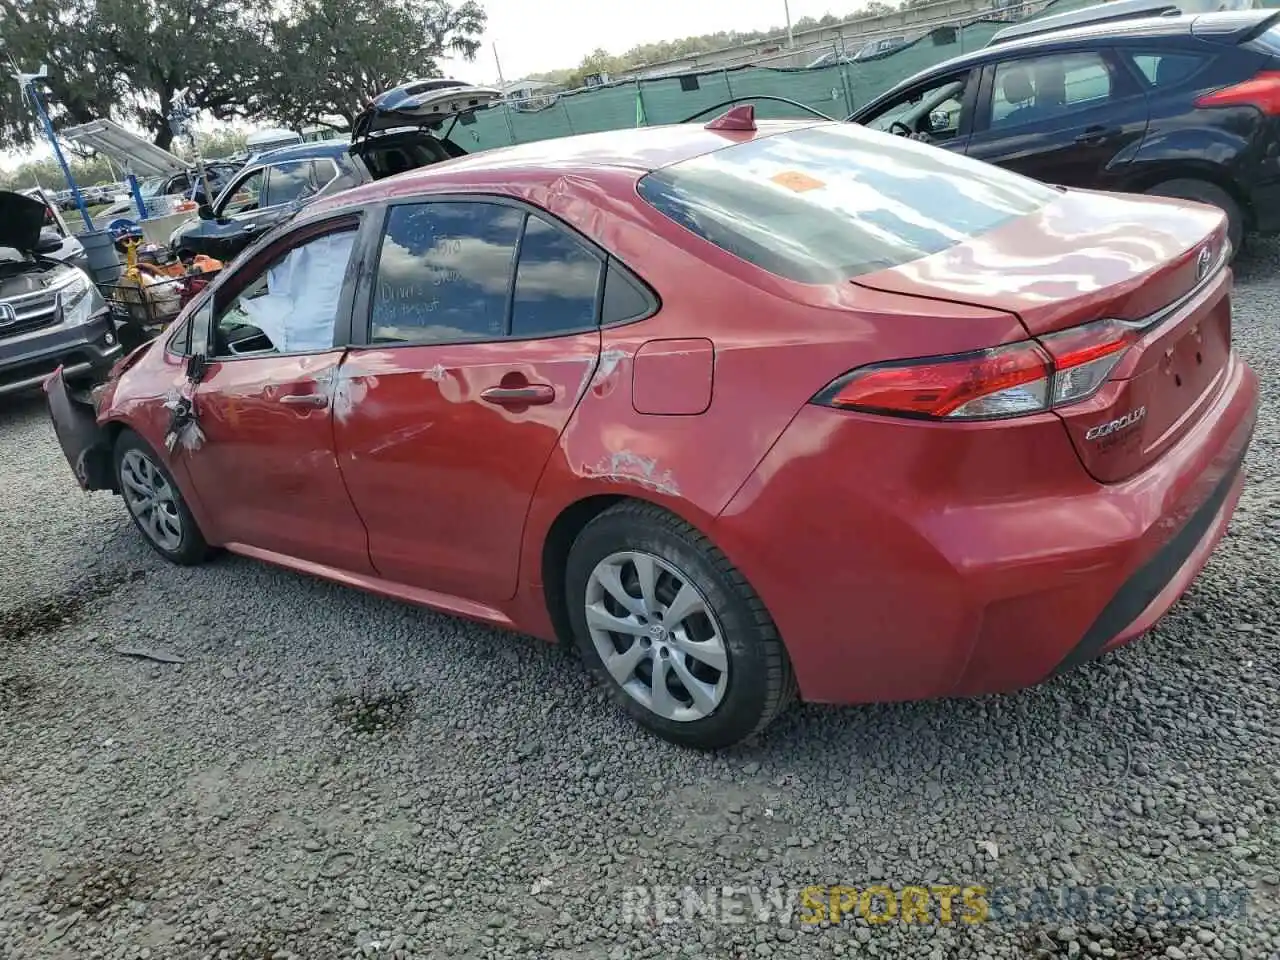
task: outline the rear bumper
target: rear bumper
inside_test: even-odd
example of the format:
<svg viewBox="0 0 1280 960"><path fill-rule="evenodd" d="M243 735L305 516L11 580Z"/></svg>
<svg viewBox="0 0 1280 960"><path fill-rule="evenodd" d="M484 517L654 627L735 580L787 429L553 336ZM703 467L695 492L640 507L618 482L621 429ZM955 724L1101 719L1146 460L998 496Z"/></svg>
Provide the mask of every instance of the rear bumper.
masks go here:
<svg viewBox="0 0 1280 960"><path fill-rule="evenodd" d="M0 395L38 387L60 365L69 379L101 377L123 353L109 310L103 312L87 323L73 326L59 325L8 339L0 339Z"/></svg>
<svg viewBox="0 0 1280 960"><path fill-rule="evenodd" d="M1121 483L1101 484L1087 477L1062 427L1038 420L965 428L863 417L817 408L805 408L719 519L711 535L761 594L787 646L804 700L853 703L995 693L1030 686L1147 631L1189 586L1224 532L1243 483L1240 465L1252 434L1258 402L1257 377L1234 355L1222 391L1197 426L1147 470Z"/></svg>

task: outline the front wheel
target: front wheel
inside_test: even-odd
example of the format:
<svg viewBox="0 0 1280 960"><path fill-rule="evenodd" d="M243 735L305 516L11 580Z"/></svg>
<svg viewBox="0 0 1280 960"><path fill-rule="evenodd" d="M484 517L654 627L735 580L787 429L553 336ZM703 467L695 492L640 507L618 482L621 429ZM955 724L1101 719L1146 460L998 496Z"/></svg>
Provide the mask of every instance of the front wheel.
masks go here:
<svg viewBox="0 0 1280 960"><path fill-rule="evenodd" d="M772 621L759 597L723 554L693 527L654 505L631 501L605 510L581 531L570 552L566 571L567 599L576 641L586 663L617 704L647 728L673 743L701 749L717 749L735 744L762 730L791 702L794 686L789 659Z"/></svg>
<svg viewBox="0 0 1280 960"><path fill-rule="evenodd" d="M152 548L164 558L178 565L196 565L207 557L209 548L174 479L151 448L132 430L124 430L117 440L114 457L118 488L137 527Z"/></svg>

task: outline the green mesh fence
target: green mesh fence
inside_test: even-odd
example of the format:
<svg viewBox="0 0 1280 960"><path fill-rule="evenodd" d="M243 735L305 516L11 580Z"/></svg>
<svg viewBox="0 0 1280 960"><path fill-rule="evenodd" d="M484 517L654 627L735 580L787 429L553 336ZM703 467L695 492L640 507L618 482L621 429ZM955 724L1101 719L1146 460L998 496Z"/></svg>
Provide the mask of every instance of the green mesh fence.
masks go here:
<svg viewBox="0 0 1280 960"><path fill-rule="evenodd" d="M762 95L784 97L840 119L906 77L951 57L981 48L1007 23L982 20L954 30L954 42L936 44L937 31L887 56L873 60L812 69L777 69L749 66L695 73L696 83L676 76L564 93L549 108L527 113L510 104L498 105L478 113L473 124L455 127L451 136L470 151L577 134L632 127L637 122L637 99L643 105L643 115L648 125L679 122L702 109L733 98ZM783 104L765 101L754 104L760 117L796 117L800 112Z"/></svg>

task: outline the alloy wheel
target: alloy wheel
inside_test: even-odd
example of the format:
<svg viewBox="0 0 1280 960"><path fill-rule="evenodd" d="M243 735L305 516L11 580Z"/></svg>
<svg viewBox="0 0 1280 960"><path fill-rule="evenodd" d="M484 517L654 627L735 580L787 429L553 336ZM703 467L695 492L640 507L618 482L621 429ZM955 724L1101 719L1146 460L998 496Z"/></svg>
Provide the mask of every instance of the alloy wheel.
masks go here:
<svg viewBox="0 0 1280 960"><path fill-rule="evenodd" d="M659 557L638 550L612 553L597 564L589 577L585 596L586 622L592 641L606 670L628 695L654 713L669 720L687 722L703 719L715 711L725 696L729 675L728 655L721 626L709 603L683 572Z"/></svg>
<svg viewBox="0 0 1280 960"><path fill-rule="evenodd" d="M178 551L183 538L183 521L178 506L176 490L157 465L148 456L136 449L129 449L120 460L120 473L122 492L130 511L143 531L158 548L169 552Z"/></svg>

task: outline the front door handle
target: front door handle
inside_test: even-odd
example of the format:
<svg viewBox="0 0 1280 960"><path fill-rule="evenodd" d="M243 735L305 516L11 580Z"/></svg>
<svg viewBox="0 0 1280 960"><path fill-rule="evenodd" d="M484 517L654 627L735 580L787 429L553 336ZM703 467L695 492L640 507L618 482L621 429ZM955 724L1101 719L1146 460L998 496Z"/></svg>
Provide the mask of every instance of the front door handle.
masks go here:
<svg viewBox="0 0 1280 960"><path fill-rule="evenodd" d="M290 394L279 397L279 402L283 404L321 408L328 406L328 399L327 395L318 393L312 394Z"/></svg>
<svg viewBox="0 0 1280 960"><path fill-rule="evenodd" d="M492 387L483 391L480 395L483 400L497 405L510 407L548 404L555 400L555 391L552 386L545 384L529 384L524 386L512 387Z"/></svg>
<svg viewBox="0 0 1280 960"><path fill-rule="evenodd" d="M1084 144L1093 144L1100 143L1118 136L1123 132L1120 128L1107 128L1100 126L1088 127L1082 134L1075 138L1074 142Z"/></svg>

